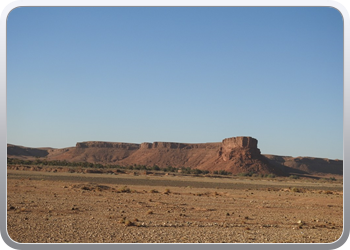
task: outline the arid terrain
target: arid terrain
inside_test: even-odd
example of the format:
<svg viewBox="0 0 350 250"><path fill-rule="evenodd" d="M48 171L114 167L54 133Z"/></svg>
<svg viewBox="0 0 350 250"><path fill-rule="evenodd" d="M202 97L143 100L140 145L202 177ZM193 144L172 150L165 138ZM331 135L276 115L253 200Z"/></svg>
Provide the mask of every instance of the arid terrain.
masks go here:
<svg viewBox="0 0 350 250"><path fill-rule="evenodd" d="M59 149L45 148L32 148L8 144L7 189L7 223L9 236L16 242L35 243L42 242L121 243L331 243L340 238L343 230L343 161L308 157L298 157L267 155L262 155L255 139L250 137L235 137L225 139L221 142L196 144L165 142L144 143L140 144L94 141L77 143L75 147Z"/></svg>
<svg viewBox="0 0 350 250"><path fill-rule="evenodd" d="M49 242L51 243L66 242L153 243L255 243L263 242L276 243L319 243L334 242L341 236L343 228L343 189L342 180L314 179L291 179L287 177L266 178L236 177L217 178L205 176L200 177L177 174L143 175L132 172L116 174L106 174L30 171L8 169L7 184L7 224L9 236L16 242L27 243Z"/></svg>

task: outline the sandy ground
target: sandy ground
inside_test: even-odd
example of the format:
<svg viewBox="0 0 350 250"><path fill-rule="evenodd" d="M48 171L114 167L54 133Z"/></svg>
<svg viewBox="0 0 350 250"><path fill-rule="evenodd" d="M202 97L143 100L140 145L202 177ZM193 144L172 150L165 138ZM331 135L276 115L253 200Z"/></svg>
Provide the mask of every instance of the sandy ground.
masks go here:
<svg viewBox="0 0 350 250"><path fill-rule="evenodd" d="M258 243L262 242L277 243L330 243L340 238L343 228L343 202L342 183L294 180L261 180L245 178L229 179L198 177L109 175L102 174L51 173L8 170L7 187L7 227L9 236L16 242L29 243L49 242L54 243L66 242L101 243L219 243Z"/></svg>

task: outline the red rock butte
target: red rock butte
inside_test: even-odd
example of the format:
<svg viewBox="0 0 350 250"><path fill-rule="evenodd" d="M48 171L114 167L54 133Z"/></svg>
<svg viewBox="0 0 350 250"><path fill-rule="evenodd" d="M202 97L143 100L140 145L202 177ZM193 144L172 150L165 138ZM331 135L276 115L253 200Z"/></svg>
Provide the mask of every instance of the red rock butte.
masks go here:
<svg viewBox="0 0 350 250"><path fill-rule="evenodd" d="M225 147L238 148L257 148L257 144L258 142L255 138L249 137L245 137L241 136L243 137L237 137L227 138L222 141L222 143Z"/></svg>

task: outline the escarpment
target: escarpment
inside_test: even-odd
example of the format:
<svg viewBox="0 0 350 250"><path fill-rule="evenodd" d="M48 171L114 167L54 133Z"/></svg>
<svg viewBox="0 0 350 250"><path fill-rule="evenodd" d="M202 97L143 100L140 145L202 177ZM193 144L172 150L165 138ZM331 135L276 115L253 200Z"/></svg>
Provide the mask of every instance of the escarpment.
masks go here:
<svg viewBox="0 0 350 250"><path fill-rule="evenodd" d="M171 166L176 167L186 167L195 168L212 171L219 170L224 170L235 174L245 172L251 172L265 174L273 173L279 175L285 174L273 166L262 156L260 150L257 146L258 142L256 138L241 136L243 137L233 137L224 139L222 142L214 143L189 143L167 142L155 142L151 143L147 142L136 144L92 142L85 144L89 147L95 147L118 148L129 149L129 156L118 159L117 163L122 165L135 164L147 165L148 166L157 165L161 167ZM139 149L131 152L130 149Z"/></svg>
<svg viewBox="0 0 350 250"><path fill-rule="evenodd" d="M83 162L98 163L106 165L119 165L126 166L135 164L140 165L152 166L157 165L161 168L170 166L179 168L182 167L187 167L210 171L223 170L236 174L243 173L251 173L284 175L292 173L307 173L308 170L317 172L318 164L322 162L322 168L319 172L326 173L329 168L330 173L342 174L342 161L330 161L326 164L315 158L290 158L266 155L262 155L258 145L258 140L248 136L225 138L222 142L204 143L157 142L144 142L140 144L135 143L115 142L94 141L78 142L75 147L71 147L58 149L48 148L30 148L8 144L7 157L32 160L43 157L47 160L64 160L70 162Z"/></svg>
<svg viewBox="0 0 350 250"><path fill-rule="evenodd" d="M46 160L62 160L76 162L86 162L106 164L125 165L131 165L136 164L150 166L157 165L161 167L173 166L174 167L186 167L195 168L212 171L217 170L224 170L236 174L242 172L247 172L272 173L281 174L269 165L268 161L265 161L257 146L257 140L251 137L232 137L216 143L190 143L168 142L146 142L139 144L134 143L114 142L94 141L78 142L75 147L60 149L51 149L46 151L46 154L41 150L38 156L34 154L40 151L30 150L25 150L33 154L24 154L25 158L45 156ZM9 150L8 155L19 157L20 154L16 154Z"/></svg>
<svg viewBox="0 0 350 250"><path fill-rule="evenodd" d="M140 147L140 144L127 143L113 142L92 141L91 141L87 142L81 142L76 144L76 148L108 148L127 149L133 150L141 148Z"/></svg>

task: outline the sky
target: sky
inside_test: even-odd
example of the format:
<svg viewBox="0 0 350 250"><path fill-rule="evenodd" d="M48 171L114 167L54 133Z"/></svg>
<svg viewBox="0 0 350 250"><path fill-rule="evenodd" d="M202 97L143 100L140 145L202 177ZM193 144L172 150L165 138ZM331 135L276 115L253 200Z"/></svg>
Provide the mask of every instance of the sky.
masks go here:
<svg viewBox="0 0 350 250"><path fill-rule="evenodd" d="M263 154L318 157L343 160L343 20L340 12L333 8L325 7L21 7L10 12L7 21L7 143L31 147L48 147L59 148L75 146L78 141L104 141L137 143L160 141L194 143L219 142L226 138L238 136L250 136L258 139L258 146Z"/></svg>

